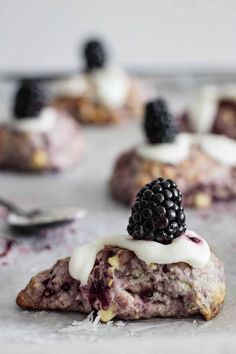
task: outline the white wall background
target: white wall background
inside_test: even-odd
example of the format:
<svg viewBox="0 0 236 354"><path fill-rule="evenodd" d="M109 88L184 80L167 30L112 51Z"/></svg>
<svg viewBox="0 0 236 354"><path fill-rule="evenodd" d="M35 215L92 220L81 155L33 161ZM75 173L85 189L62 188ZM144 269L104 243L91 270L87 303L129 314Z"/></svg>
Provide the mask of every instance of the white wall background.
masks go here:
<svg viewBox="0 0 236 354"><path fill-rule="evenodd" d="M27 70L34 69L72 69L78 65L78 47L88 35L96 34L105 37L114 49L116 58L123 64L130 67L149 69L153 68L173 70L180 69L213 70L236 71L236 47L235 43L236 27L236 0L87 0L0 0L0 71L15 69Z"/></svg>

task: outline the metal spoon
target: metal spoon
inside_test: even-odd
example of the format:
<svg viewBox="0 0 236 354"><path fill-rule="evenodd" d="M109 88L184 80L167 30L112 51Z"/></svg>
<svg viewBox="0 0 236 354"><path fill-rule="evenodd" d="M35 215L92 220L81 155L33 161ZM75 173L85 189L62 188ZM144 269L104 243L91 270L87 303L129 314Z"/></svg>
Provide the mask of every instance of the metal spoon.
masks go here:
<svg viewBox="0 0 236 354"><path fill-rule="evenodd" d="M10 226L19 229L27 229L27 230L40 228L44 227L55 226L62 224L68 223L73 221L84 216L85 212L78 207L69 206L67 207L58 207L46 209L37 209L26 211L17 206L11 202L0 197L0 205L7 209L8 213L7 217L7 221Z"/></svg>

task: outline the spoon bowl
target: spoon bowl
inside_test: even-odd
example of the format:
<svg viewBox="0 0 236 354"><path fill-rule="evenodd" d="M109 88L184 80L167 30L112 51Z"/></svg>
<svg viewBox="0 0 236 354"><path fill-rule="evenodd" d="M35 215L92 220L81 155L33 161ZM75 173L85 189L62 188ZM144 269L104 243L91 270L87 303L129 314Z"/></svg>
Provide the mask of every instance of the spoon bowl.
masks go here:
<svg viewBox="0 0 236 354"><path fill-rule="evenodd" d="M84 211L79 209L78 207L63 207L59 208L55 208L47 209L40 211L36 212L30 216L18 215L14 213L10 212L7 218L7 221L11 227L18 228L36 228L54 226L61 224L69 223L74 221L84 216Z"/></svg>
<svg viewBox="0 0 236 354"><path fill-rule="evenodd" d="M59 225L69 223L81 218L85 215L85 211L78 207L74 206L69 206L55 207L40 209L36 209L29 211L25 211L9 202L4 199L0 198L0 205L4 206L8 210L8 214L6 220L10 227L17 229L25 230L36 229L46 227L50 227Z"/></svg>

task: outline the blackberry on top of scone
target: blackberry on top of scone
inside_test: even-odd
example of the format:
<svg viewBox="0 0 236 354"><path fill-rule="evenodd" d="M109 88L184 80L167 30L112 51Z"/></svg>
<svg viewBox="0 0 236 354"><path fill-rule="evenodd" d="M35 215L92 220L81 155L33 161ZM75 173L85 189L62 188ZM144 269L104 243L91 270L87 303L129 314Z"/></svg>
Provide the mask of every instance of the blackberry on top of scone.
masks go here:
<svg viewBox="0 0 236 354"><path fill-rule="evenodd" d="M87 70L90 70L98 68L102 68L106 65L107 61L107 52L103 43L99 40L95 39L92 39L85 43L84 50L84 55L87 68Z"/></svg>
<svg viewBox="0 0 236 354"><path fill-rule="evenodd" d="M221 201L229 201L236 198L236 142L228 137L211 134L199 134L180 132L178 123L175 117L170 111L167 104L161 97L148 103L145 108L143 125L145 136L145 140L138 144L128 151L123 152L115 164L114 170L110 181L111 191L114 198L124 203L129 205L134 201L137 191L150 180L154 180L158 176L162 176L163 178L175 180L181 189L186 206L201 208L209 208L213 203Z"/></svg>
<svg viewBox="0 0 236 354"><path fill-rule="evenodd" d="M119 65L113 61L103 40L96 38L91 38L86 41L82 48L82 71L59 83L55 89L55 96L54 104L59 109L64 109L70 113L75 119L85 124L110 124L119 122L128 119L141 118L144 104L147 94L138 81Z"/></svg>
<svg viewBox="0 0 236 354"><path fill-rule="evenodd" d="M174 139L178 131L177 123L173 116L170 112L168 108L167 103L161 98L160 98L146 104L145 108L144 119L144 129L149 143L152 144L172 142Z"/></svg>
<svg viewBox="0 0 236 354"><path fill-rule="evenodd" d="M41 80L29 79L24 79L20 84L17 90L15 97L13 109L14 116L16 119L35 118L39 115L42 110L46 105L48 101L48 94L46 86Z"/></svg>
<svg viewBox="0 0 236 354"><path fill-rule="evenodd" d="M138 193L131 209L131 214L127 228L128 233L135 239L141 239L150 240L166 244L171 243L173 239L180 236L186 231L186 227L184 209L182 203L182 194L179 190L175 182L170 179L161 178L157 178L143 187Z"/></svg>

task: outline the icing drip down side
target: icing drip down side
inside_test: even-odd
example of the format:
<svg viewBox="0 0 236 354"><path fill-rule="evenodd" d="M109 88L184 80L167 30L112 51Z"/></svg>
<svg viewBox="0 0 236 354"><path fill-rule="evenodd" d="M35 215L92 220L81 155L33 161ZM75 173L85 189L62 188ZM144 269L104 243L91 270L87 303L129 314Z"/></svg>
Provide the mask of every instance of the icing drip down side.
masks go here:
<svg viewBox="0 0 236 354"><path fill-rule="evenodd" d="M102 238L92 243L83 245L76 248L69 262L69 272L72 277L80 281L82 285L86 284L95 262L97 254L106 246L115 246L133 251L139 259L143 261L148 265L152 263L163 264L168 264L180 262L184 262L195 268L204 267L210 259L210 250L206 241L194 232L187 230L185 234L175 239L171 244L167 245L152 241L140 240L135 240L125 235L115 235Z"/></svg>

